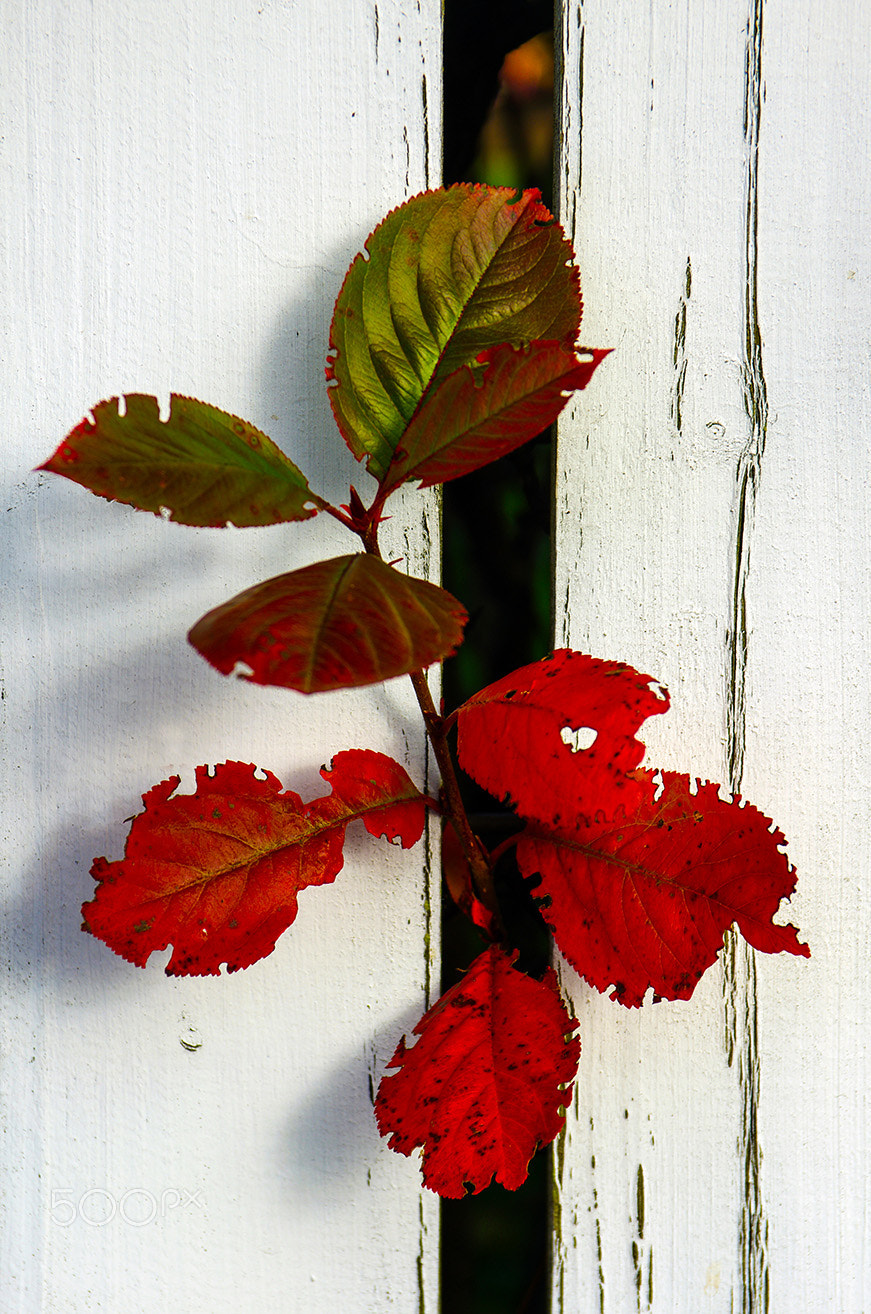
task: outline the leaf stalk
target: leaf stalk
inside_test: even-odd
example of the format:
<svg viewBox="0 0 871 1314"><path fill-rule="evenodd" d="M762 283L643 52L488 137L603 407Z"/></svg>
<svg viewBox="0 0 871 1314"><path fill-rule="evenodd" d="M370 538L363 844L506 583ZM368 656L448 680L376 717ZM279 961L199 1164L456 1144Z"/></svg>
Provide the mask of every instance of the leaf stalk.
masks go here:
<svg viewBox="0 0 871 1314"><path fill-rule="evenodd" d="M506 936L495 888L492 862L472 829L462 798L452 755L447 740L448 731L454 719L442 717L436 709L424 670L416 670L409 673L424 723L441 775L441 793L443 812L456 833L470 870L475 894L492 916L501 936ZM381 520L378 497L366 513L355 517L354 529L362 541L365 551L383 560L378 543L378 527Z"/></svg>
<svg viewBox="0 0 871 1314"><path fill-rule="evenodd" d="M490 860L472 831L460 792L457 776L449 746L443 718L436 711L424 671L410 672L410 677L441 774L444 812L458 837L471 872L476 895L496 920L500 930L504 933Z"/></svg>

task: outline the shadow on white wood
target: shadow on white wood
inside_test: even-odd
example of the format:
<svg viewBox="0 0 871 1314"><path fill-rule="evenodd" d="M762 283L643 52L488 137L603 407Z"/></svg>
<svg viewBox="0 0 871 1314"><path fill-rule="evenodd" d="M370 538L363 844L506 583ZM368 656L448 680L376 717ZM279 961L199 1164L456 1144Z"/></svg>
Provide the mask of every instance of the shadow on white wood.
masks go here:
<svg viewBox="0 0 871 1314"><path fill-rule="evenodd" d="M429 768L419 716L405 683L312 699L219 678L185 643L186 630L201 613L255 581L350 546L332 522L243 531L190 530L92 498L69 483L31 473L96 400L125 391L186 392L242 415L275 438L328 498L343 502L358 471L329 415L323 372L331 310L349 261L385 211L432 181L439 154L440 8L434 3L292 4L34 3L10 11L1 58L4 107L2 255L10 319L5 354L3 711L4 949L4 1311L280 1311L437 1309L437 1201L420 1190L417 1165L390 1153L375 1129L370 1092L401 1033L418 1017L431 987L438 923L431 850L422 845L407 854L351 836L336 885L302 894L299 919L268 960L232 978L168 981L157 962L140 973L78 930L93 856L121 857L126 826L144 788L177 771L190 788L195 764L236 758L266 766L307 798L323 791L317 768L341 748L374 747L399 757L421 785ZM390 548L428 576L438 573L438 521L433 497L407 504L392 523Z"/></svg>

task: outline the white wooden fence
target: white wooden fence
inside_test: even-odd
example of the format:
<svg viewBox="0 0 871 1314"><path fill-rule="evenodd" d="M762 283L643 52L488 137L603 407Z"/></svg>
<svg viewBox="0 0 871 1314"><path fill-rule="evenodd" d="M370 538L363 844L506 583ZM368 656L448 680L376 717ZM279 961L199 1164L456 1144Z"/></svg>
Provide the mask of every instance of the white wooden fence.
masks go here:
<svg viewBox="0 0 871 1314"><path fill-rule="evenodd" d="M93 855L118 856L140 792L162 777L232 757L259 763L308 796L318 792L317 766L343 747L382 747L424 781L425 749L405 684L314 699L220 680L183 641L191 620L247 584L345 548L329 523L247 531L192 531L106 503L31 471L97 399L124 391L187 392L246 416L282 444L329 497L342 501L356 468L336 437L322 382L331 306L350 258L387 208L438 180L441 59L438 0L264 1L7 0L2 41L2 266L4 278L3 733L2 1312L349 1314L437 1310L437 1201L419 1190L416 1165L389 1153L372 1123L370 1092L399 1033L415 1020L433 984L438 910L430 849L405 853L352 840L337 884L302 897L299 921L264 964L232 978L174 981L130 968L77 928ZM868 492L870 10L858 0L570 0L562 10L561 206L584 272L586 342L617 348L559 429L556 641L631 662L668 683L674 706L649 732L650 761L732 783L784 827L801 880L790 910L814 956L755 960L736 944L688 1002L626 1012L563 974L581 1021L583 1051L577 1093L558 1155L553 1309L561 1314L867 1314L871 1309L871 1200L867 1154L871 730L867 646L871 623ZM417 571L437 576L437 502L413 497L390 531Z"/></svg>
<svg viewBox="0 0 871 1314"><path fill-rule="evenodd" d="M871 724L867 654L871 624L869 330L871 168L869 162L871 7L848 0L725 0L645 5L586 0L563 12L561 205L577 246L585 286L585 341L617 348L560 429L557 562L558 641L636 665L669 685L673 707L646 735L651 762L729 783L781 824L800 875L789 913L811 946L812 960L758 956L730 944L724 968L708 974L688 1004L663 1004L630 1013L583 989L563 972L576 1003L584 1047L576 1099L559 1161L555 1282L559 1314L656 1310L656 1314L860 1314L871 1310L871 1175L868 1161Z"/></svg>
<svg viewBox="0 0 871 1314"><path fill-rule="evenodd" d="M351 257L390 207L438 180L441 55L438 2L273 3L269 0L9 1L2 45L5 308L12 311L6 339L3 664L5 921L4 1122L5 1248L0 1269L2 1311L120 1314L436 1310L437 1200L419 1189L417 1165L390 1152L375 1129L370 1092L400 1034L416 1021L433 980L439 895L423 845L407 853L351 835L340 880L302 901L298 924L258 969L216 979L168 981L156 963L140 973L78 930L93 855L122 856L125 824L147 786L176 772L191 786L195 764L235 759L264 765L307 798L325 792L317 768L343 747L377 747L405 761L418 783L426 770L422 727L407 680L369 691L310 699L220 679L185 642L186 628L205 610L249 584L354 546L329 520L262 531L193 531L99 501L60 480L30 473L97 399L126 391L193 394L251 420L288 450L327 497L343 502L359 469L344 448L328 408L323 371L331 309ZM435 498L391 523L394 550L431 575L439 566Z"/></svg>

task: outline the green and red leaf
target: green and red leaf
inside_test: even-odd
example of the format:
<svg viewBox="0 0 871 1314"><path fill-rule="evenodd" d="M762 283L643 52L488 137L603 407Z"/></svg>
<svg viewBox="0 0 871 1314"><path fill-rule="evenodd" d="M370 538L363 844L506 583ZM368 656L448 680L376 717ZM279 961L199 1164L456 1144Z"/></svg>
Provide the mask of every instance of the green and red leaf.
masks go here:
<svg viewBox="0 0 871 1314"><path fill-rule="evenodd" d="M390 213L366 240L366 251L353 261L337 301L330 336L331 357L327 367L330 400L338 426L351 450L378 480L383 478L404 433L432 383L477 360L481 352L507 342L518 347L541 339L575 343L581 316L579 279L569 242L535 192L461 184L419 195Z"/></svg>
<svg viewBox="0 0 871 1314"><path fill-rule="evenodd" d="M661 795L652 772L638 771L622 794L620 815L552 827L546 799L541 800L542 825L533 820L517 845L517 860L525 877L542 877L535 893L561 952L591 985L630 1007L640 1005L648 988L659 998L687 999L722 947L725 930L733 924L756 950L810 956L793 926L774 925L771 918L795 887L795 874L783 850L785 838L760 811L737 800L721 800L716 784L700 784L694 792L689 776L663 772Z"/></svg>
<svg viewBox="0 0 871 1314"><path fill-rule="evenodd" d="M483 787L496 797L509 800L523 817L534 817L551 825L572 824L578 816L613 815L629 785L627 774L641 762L645 746L634 736L647 717L665 712L669 705L667 693L651 678L622 663L601 660L563 648L544 659L520 669L480 691L457 710L458 754L461 766ZM571 737L588 732L589 747L572 747Z"/></svg>
<svg viewBox="0 0 871 1314"><path fill-rule="evenodd" d="M406 1155L423 1146L423 1184L447 1199L480 1192L494 1179L508 1189L516 1189L526 1179L529 1162L539 1146L549 1144L562 1128L580 1053L580 1042L573 1034L577 1024L562 1001L554 972L550 968L542 981L533 980L512 966L515 957L493 945L480 954L461 981L440 998L415 1027L416 1043L409 1049L402 1039L388 1067L395 1070L382 1078L376 1102L376 1119L391 1148Z"/></svg>
<svg viewBox="0 0 871 1314"><path fill-rule="evenodd" d="M102 497L158 514L168 511L170 520L190 526L219 527L229 524L244 527L307 519L317 513L318 503L302 473L268 437L247 422L200 401L173 394L169 418L161 421L157 399L149 395L127 394L123 410L117 397L97 404L40 469L61 474Z"/></svg>
<svg viewBox="0 0 871 1314"><path fill-rule="evenodd" d="M467 614L459 602L439 586L402 574L371 554L356 554L320 562L269 580L247 590L203 616L189 632L189 641L220 673L231 674L239 662L251 668L243 677L259 684L287 687L306 693L371 684L423 668L451 654L460 643Z"/></svg>
<svg viewBox="0 0 871 1314"><path fill-rule="evenodd" d="M333 792L306 805L294 791L283 791L279 780L268 771L259 779L255 766L234 762L196 769L196 793L177 796L178 776L155 786L142 797L146 810L133 819L122 861L95 860L91 871L98 883L94 899L82 905L84 927L126 960L143 967L150 954L174 946L166 971L170 975L217 975L223 962L232 973L272 953L277 939L296 918L298 895L306 887L331 883L342 867L345 830L350 821L361 820L372 834L397 838L407 848L421 836L427 803L398 762L372 751L351 751L338 754L322 774L333 786Z"/></svg>
<svg viewBox="0 0 871 1314"><path fill-rule="evenodd" d="M481 353L474 365L464 366L432 386L406 429L381 482L388 492L409 479L419 479L421 488L456 478L491 462L521 446L554 422L573 392L585 387L607 351L589 351L582 360L569 345L552 342L534 342L523 348L504 344Z"/></svg>

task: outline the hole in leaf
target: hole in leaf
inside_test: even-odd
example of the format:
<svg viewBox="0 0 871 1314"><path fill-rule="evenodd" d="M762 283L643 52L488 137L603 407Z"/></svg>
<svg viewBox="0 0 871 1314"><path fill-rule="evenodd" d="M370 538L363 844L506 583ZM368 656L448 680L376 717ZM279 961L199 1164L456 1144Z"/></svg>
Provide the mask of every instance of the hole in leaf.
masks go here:
<svg viewBox="0 0 871 1314"><path fill-rule="evenodd" d="M573 753L590 749L598 737L597 731L593 727L584 726L573 729L569 726L564 726L560 733L561 740L570 748Z"/></svg>

